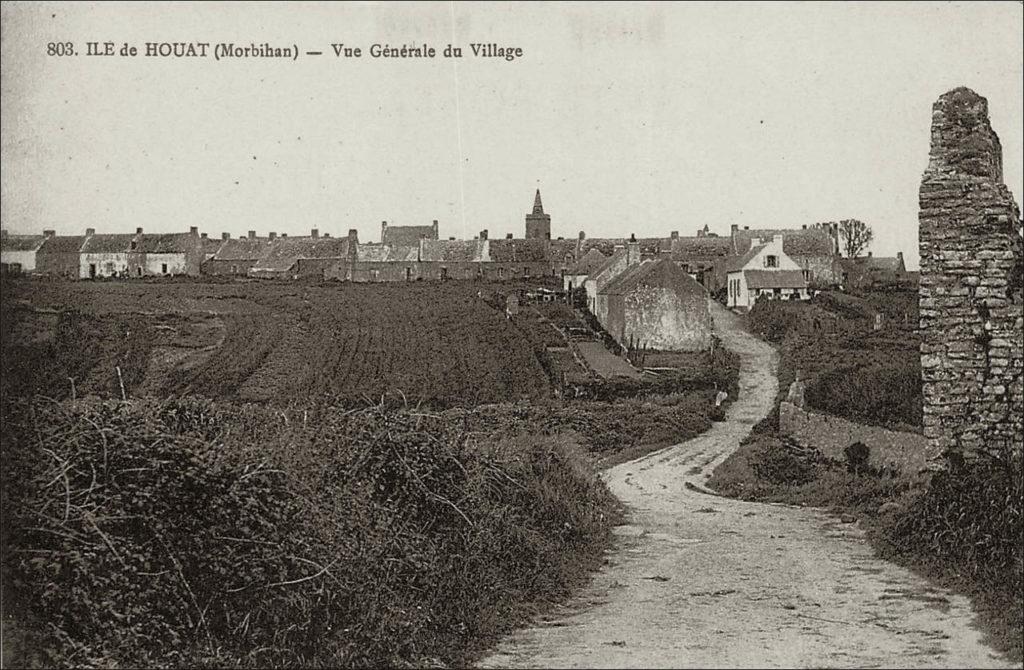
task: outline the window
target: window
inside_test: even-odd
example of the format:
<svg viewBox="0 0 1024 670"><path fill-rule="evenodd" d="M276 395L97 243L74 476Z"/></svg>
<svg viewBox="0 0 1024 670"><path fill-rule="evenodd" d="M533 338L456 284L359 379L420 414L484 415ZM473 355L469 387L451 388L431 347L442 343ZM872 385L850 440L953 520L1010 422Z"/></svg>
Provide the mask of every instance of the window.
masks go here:
<svg viewBox="0 0 1024 670"><path fill-rule="evenodd" d="M141 266L138 266L137 269L137 276L142 276L142 270Z"/></svg>
<svg viewBox="0 0 1024 670"><path fill-rule="evenodd" d="M406 267L405 272L405 277L406 281L410 281L411 279L411 267Z"/></svg>
<svg viewBox="0 0 1024 670"><path fill-rule="evenodd" d="M524 267L523 270L523 276L525 277L529 277L529 269L528 267Z"/></svg>
<svg viewBox="0 0 1024 670"><path fill-rule="evenodd" d="M442 267L441 270L441 275L440 275L442 280L446 280L448 277L448 270L446 267Z"/></svg>
<svg viewBox="0 0 1024 670"><path fill-rule="evenodd" d="M498 268L497 275L499 279L503 279L504 277L504 268Z"/></svg>
<svg viewBox="0 0 1024 670"><path fill-rule="evenodd" d="M806 269L805 268L802 272L803 278L805 281L809 282L810 280L810 271Z"/></svg>
<svg viewBox="0 0 1024 670"><path fill-rule="evenodd" d="M161 273L166 275L168 272L168 265L164 262L161 266Z"/></svg>
<svg viewBox="0 0 1024 670"><path fill-rule="evenodd" d="M765 258L765 267L774 268L778 267L778 257L774 255L767 255Z"/></svg>
<svg viewBox="0 0 1024 670"><path fill-rule="evenodd" d="M374 282L378 281L379 277L379 270L373 269L371 270L370 271L370 279L373 283Z"/></svg>

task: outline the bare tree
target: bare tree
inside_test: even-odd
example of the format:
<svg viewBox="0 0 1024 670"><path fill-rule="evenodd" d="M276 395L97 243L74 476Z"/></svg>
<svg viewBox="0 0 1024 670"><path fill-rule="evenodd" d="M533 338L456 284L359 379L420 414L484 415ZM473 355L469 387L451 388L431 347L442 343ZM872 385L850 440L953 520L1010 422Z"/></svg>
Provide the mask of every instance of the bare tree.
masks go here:
<svg viewBox="0 0 1024 670"><path fill-rule="evenodd" d="M848 219L839 222L839 234L847 257L852 258L858 257L870 244L873 239L873 233L871 228L864 222L854 219Z"/></svg>

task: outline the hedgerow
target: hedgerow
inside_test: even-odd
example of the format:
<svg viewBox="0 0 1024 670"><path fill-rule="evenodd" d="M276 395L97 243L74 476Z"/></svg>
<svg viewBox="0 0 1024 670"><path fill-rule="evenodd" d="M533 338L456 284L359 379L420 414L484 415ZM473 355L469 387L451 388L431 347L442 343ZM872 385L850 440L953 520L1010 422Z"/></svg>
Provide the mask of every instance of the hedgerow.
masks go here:
<svg viewBox="0 0 1024 670"><path fill-rule="evenodd" d="M536 437L483 442L464 432L460 422L410 411L385 409L288 411L194 400L113 402L95 400L61 403L38 399L6 402L3 407L3 578L6 624L25 632L15 663L42 666L364 666L463 663L484 642L502 633L537 607L567 593L598 564L619 507L569 443Z"/></svg>

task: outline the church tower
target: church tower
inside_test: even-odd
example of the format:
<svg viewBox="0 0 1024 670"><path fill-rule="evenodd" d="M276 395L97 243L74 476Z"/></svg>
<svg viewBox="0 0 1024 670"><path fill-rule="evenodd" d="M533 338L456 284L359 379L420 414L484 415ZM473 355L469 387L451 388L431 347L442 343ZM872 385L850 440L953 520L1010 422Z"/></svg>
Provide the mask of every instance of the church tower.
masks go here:
<svg viewBox="0 0 1024 670"><path fill-rule="evenodd" d="M544 213L541 197L539 189L537 189L532 213L526 215L525 220L525 237L528 239L551 239L551 219L550 215Z"/></svg>

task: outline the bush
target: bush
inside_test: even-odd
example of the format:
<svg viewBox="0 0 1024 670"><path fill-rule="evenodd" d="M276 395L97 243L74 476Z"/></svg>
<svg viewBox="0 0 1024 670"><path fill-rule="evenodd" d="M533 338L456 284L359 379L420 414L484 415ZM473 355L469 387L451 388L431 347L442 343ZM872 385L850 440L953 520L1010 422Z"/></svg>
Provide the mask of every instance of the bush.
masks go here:
<svg viewBox="0 0 1024 670"><path fill-rule="evenodd" d="M571 443L533 437L470 445L456 420L378 408L344 412L326 406L300 412L193 401L106 403L92 400L71 404L19 401L3 405L3 580L5 611L29 632L15 663L46 666L368 666L465 662L480 643L503 632L543 603L564 596L598 564L619 508Z"/></svg>
<svg viewBox="0 0 1024 670"><path fill-rule="evenodd" d="M919 360L900 359L861 367L844 367L824 373L808 386L806 396L808 404L817 409L833 414L878 425L898 424L921 425L923 400Z"/></svg>

